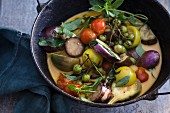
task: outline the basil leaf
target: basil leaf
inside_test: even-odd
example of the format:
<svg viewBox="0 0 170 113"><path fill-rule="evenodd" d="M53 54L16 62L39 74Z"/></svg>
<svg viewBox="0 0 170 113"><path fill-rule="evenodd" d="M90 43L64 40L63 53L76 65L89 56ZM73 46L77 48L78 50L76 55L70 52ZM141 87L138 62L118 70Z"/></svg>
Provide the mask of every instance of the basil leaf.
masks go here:
<svg viewBox="0 0 170 113"><path fill-rule="evenodd" d="M95 40L91 40L89 43L90 46L94 46L98 44L99 43Z"/></svg>
<svg viewBox="0 0 170 113"><path fill-rule="evenodd" d="M103 6L104 4L104 2L100 0L89 0L90 5L92 6L96 5Z"/></svg>
<svg viewBox="0 0 170 113"><path fill-rule="evenodd" d="M126 76L120 80L116 83L116 87L121 87L125 85L129 82L130 78L130 76Z"/></svg>
<svg viewBox="0 0 170 113"><path fill-rule="evenodd" d="M100 12L104 9L102 7L98 5L94 5L93 7L89 8L89 10L93 10L97 12Z"/></svg>
<svg viewBox="0 0 170 113"><path fill-rule="evenodd" d="M125 0L116 0L111 6L111 8L116 9L122 5L124 1Z"/></svg>
<svg viewBox="0 0 170 113"><path fill-rule="evenodd" d="M79 19L76 19L71 22L64 23L62 24L62 28L66 29L70 31L76 30L80 25L82 21L82 18L77 18Z"/></svg>
<svg viewBox="0 0 170 113"><path fill-rule="evenodd" d="M132 16L131 16L128 18L130 23L135 24L136 23L136 19Z"/></svg>
<svg viewBox="0 0 170 113"><path fill-rule="evenodd" d="M141 44L139 44L136 48L136 53L141 57L144 53L145 52L144 49L143 49Z"/></svg>
<svg viewBox="0 0 170 113"><path fill-rule="evenodd" d="M41 46L49 46L55 48L63 46L65 44L65 40L59 38L53 37L49 38L40 38L38 43L40 47Z"/></svg>
<svg viewBox="0 0 170 113"><path fill-rule="evenodd" d="M144 24L142 23L137 22L134 16L130 16L128 19L129 21L132 25L137 27L138 26L142 26Z"/></svg>
<svg viewBox="0 0 170 113"><path fill-rule="evenodd" d="M60 34L64 33L63 32L61 28L57 28L53 30L55 31L55 32Z"/></svg>
<svg viewBox="0 0 170 113"><path fill-rule="evenodd" d="M96 89L99 84L102 80L104 78L100 77L99 77L93 85L89 86L84 86L80 89L85 90L92 90Z"/></svg>
<svg viewBox="0 0 170 113"><path fill-rule="evenodd" d="M110 11L108 11L108 15L114 18L115 16L115 14Z"/></svg>
<svg viewBox="0 0 170 113"><path fill-rule="evenodd" d="M67 86L71 91L75 92L79 92L80 90L80 88L79 88L73 84L67 84Z"/></svg>
<svg viewBox="0 0 170 113"><path fill-rule="evenodd" d="M70 37L75 37L76 35L72 32L65 28L64 27L63 32L64 34Z"/></svg>
<svg viewBox="0 0 170 113"><path fill-rule="evenodd" d="M114 81L115 77L115 73L116 75L115 69L116 68L112 67L108 74L109 79L113 79Z"/></svg>
<svg viewBox="0 0 170 113"><path fill-rule="evenodd" d="M79 96L79 98L83 101L92 103L93 102L89 100L82 96Z"/></svg>
<svg viewBox="0 0 170 113"><path fill-rule="evenodd" d="M73 81L78 80L82 77L80 76L82 75L78 76L73 75L75 74L69 75L63 73L64 76L68 79Z"/></svg>
<svg viewBox="0 0 170 113"><path fill-rule="evenodd" d="M128 17L125 16L124 13L119 13L118 18L119 20L124 22L127 21L128 21Z"/></svg>

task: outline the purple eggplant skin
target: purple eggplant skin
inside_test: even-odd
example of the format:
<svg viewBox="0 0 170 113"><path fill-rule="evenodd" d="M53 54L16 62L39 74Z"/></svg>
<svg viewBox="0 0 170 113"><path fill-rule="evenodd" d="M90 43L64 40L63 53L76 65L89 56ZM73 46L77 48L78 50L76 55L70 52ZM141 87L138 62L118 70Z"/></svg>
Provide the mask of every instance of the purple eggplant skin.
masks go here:
<svg viewBox="0 0 170 113"><path fill-rule="evenodd" d="M150 51L145 51L145 52L137 61L137 66L143 67L147 69L151 69L156 67L155 66L159 63L160 57L160 55L157 51L153 50L148 50Z"/></svg>
<svg viewBox="0 0 170 113"><path fill-rule="evenodd" d="M104 102L108 100L111 96L111 89L109 87L105 86L101 83L102 84L99 84L94 93L90 94L88 97L89 100L95 102Z"/></svg>
<svg viewBox="0 0 170 113"><path fill-rule="evenodd" d="M140 57L137 53L135 48L131 49L130 48L127 52L127 55L132 57L136 59L136 60Z"/></svg>
<svg viewBox="0 0 170 113"><path fill-rule="evenodd" d="M42 37L54 37L54 29L59 28L61 27L53 26L52 27L44 28L39 36Z"/></svg>
<svg viewBox="0 0 170 113"><path fill-rule="evenodd" d="M96 44L93 48L95 51L99 53L108 60L112 62L115 62L120 60L120 58L117 54L113 52L109 46L103 42L97 39L96 42L97 40L98 44ZM112 52L113 55L114 53L114 56L109 53L108 50L104 49L107 48ZM104 45L105 47L106 48L103 47Z"/></svg>

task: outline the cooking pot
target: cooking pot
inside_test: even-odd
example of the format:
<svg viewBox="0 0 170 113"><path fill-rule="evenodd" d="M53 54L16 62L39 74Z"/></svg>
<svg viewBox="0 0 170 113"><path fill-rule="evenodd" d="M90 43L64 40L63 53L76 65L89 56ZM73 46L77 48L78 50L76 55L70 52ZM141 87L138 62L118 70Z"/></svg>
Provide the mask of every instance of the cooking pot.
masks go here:
<svg viewBox="0 0 170 113"><path fill-rule="evenodd" d="M91 106L100 107L114 107L121 106L139 101L140 100L154 100L159 95L170 94L170 92L162 93L158 93L158 89L169 79L170 75L170 49L169 51L170 45L170 17L168 12L155 0L125 0L123 4L120 8L120 9L128 11L134 13L140 13L146 15L149 19L148 23L151 28L157 37L159 41L161 47L162 53L162 65L161 69L160 74L153 86L142 96L128 101L117 103L111 105L103 103L90 103L82 101L77 98L70 95L66 93L59 88L57 87L50 74L48 70L45 51L40 47L38 46L39 36L39 35L44 28L54 26L59 26L62 22L76 14L88 10L90 6L88 0L51 0L45 6L42 10L37 17L32 30L31 46L33 57L37 66L45 80L56 90L60 92L65 96L69 97L74 101ZM38 9L41 10L40 3L39 3Z"/></svg>

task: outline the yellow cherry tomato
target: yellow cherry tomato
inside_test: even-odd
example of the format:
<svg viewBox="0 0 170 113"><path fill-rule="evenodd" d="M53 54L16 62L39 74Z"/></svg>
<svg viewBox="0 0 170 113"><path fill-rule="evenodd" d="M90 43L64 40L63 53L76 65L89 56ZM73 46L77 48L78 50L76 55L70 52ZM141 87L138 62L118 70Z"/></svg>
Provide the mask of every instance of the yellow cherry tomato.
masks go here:
<svg viewBox="0 0 170 113"><path fill-rule="evenodd" d="M91 60L94 64L96 64L96 65L101 66L103 60L103 57L99 53L96 52L93 49L88 49L83 53L82 60L83 60L83 62L86 62L84 64L87 67L90 67L92 65L90 61ZM87 60L88 56L87 55L89 55L90 60ZM87 61L86 61L87 60Z"/></svg>
<svg viewBox="0 0 170 113"><path fill-rule="evenodd" d="M133 48L139 45L140 41L141 41L140 34L139 30L134 26L127 26L128 32L134 34L134 39L131 46L127 47L129 48Z"/></svg>
<svg viewBox="0 0 170 113"><path fill-rule="evenodd" d="M116 71L118 74L116 76L116 82L117 82L127 76L130 76L130 78L127 84L125 84L125 86L129 86L135 83L137 78L136 79L136 74L132 68L125 66L121 66L123 67L119 67Z"/></svg>

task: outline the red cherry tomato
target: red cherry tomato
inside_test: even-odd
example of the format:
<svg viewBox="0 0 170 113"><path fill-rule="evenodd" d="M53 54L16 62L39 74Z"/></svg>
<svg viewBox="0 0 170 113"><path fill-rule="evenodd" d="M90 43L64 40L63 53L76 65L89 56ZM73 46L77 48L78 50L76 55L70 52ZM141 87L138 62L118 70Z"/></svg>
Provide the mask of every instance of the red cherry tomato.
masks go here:
<svg viewBox="0 0 170 113"><path fill-rule="evenodd" d="M105 72L106 70L106 73L108 73L112 67L113 65L111 62L105 61L102 63L102 67Z"/></svg>
<svg viewBox="0 0 170 113"><path fill-rule="evenodd" d="M80 36L81 41L85 44L88 44L92 39L96 39L97 37L95 33L89 28L84 29L81 33Z"/></svg>
<svg viewBox="0 0 170 113"><path fill-rule="evenodd" d="M97 18L99 19L95 19L91 24L91 28L98 36L104 33L104 32L106 28L106 22L105 24L104 20Z"/></svg>
<svg viewBox="0 0 170 113"><path fill-rule="evenodd" d="M142 83L148 80L149 76L145 71L145 68L141 67L140 66L136 72L136 75L137 77Z"/></svg>

